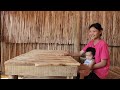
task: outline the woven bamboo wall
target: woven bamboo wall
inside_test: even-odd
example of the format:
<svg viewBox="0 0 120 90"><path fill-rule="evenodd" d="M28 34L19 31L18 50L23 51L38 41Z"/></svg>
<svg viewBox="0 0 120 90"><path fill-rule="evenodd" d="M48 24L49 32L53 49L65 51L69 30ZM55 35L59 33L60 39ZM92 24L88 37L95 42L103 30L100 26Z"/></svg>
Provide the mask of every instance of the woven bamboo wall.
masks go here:
<svg viewBox="0 0 120 90"><path fill-rule="evenodd" d="M5 42L16 43L50 43L67 44L73 44L74 42L74 32L76 29L77 22L79 17L79 12L59 11L60 12L54 11L39 11L41 12L35 11L27 11L29 12L21 11L18 12L14 11L10 11L8 12L2 12L3 23L2 28L4 28L2 32L3 36L4 36L3 38Z"/></svg>
<svg viewBox="0 0 120 90"><path fill-rule="evenodd" d="M87 34L89 25L95 22L98 22L102 24L103 28L103 33L102 37L109 45L110 54L111 58L111 66L120 66L120 59L119 61L120 55L120 29L119 31L120 26L119 21L120 23L120 12L118 11L2 11L1 14L1 62L3 72L4 70L4 61L5 61L16 56L29 51L33 49L41 49L64 50L68 50L72 52L74 52L78 51L89 41L88 36Z"/></svg>
<svg viewBox="0 0 120 90"><path fill-rule="evenodd" d="M4 72L4 62L9 59L29 51L33 49L37 49L56 50L68 50L71 52L80 50L78 41L80 41L79 39L80 34L79 33L80 28L79 27L80 15L78 11L74 12L76 11L2 11L1 14L1 28L2 36L1 38L2 42L1 59L2 69ZM77 47L77 49L75 48L73 47ZM78 38L78 40L75 39ZM78 32L78 37L77 35Z"/></svg>

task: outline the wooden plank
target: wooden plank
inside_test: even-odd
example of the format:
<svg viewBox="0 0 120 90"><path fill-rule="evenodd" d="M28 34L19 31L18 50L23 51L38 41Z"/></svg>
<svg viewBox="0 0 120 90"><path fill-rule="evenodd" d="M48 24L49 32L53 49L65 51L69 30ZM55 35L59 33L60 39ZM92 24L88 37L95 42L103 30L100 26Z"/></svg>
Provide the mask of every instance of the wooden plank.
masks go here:
<svg viewBox="0 0 120 90"><path fill-rule="evenodd" d="M9 74L8 79L18 79L18 75L10 75Z"/></svg>
<svg viewBox="0 0 120 90"><path fill-rule="evenodd" d="M80 66L80 64L76 63L71 63L59 62L60 63L56 62L57 63L53 62L48 62L50 63L46 62L42 62L41 64L41 62L37 63L39 62L35 63L35 66L46 66L44 65L51 66L69 66L67 65L71 66L69 65L74 66L75 65L76 66Z"/></svg>
<svg viewBox="0 0 120 90"><path fill-rule="evenodd" d="M108 75L106 79L120 79L120 75L110 70Z"/></svg>
<svg viewBox="0 0 120 90"><path fill-rule="evenodd" d="M114 66L110 67L109 73L107 79L120 79L120 67L116 66L112 67Z"/></svg>
<svg viewBox="0 0 120 90"><path fill-rule="evenodd" d="M74 59L70 56L63 56L59 55L61 56L56 55L58 56L54 55L48 55L47 52L51 54L54 52L56 52L56 50L49 50L51 51L47 50L33 50L29 52L18 56L9 60L5 62L5 65L25 65L32 66L30 65L36 66L51 65L63 65L61 66L66 65L71 65L75 66L74 65L78 66L81 64L79 63ZM45 53L41 55L40 53L44 52L42 53ZM61 51L62 53L65 51Z"/></svg>
<svg viewBox="0 0 120 90"><path fill-rule="evenodd" d="M77 20L76 18L76 24L74 26L74 30L75 28L74 33L74 52L77 53L75 52L79 53L80 51L80 23L81 25L80 20L80 16L79 12L76 12L76 16ZM75 57L76 60L79 61L79 57Z"/></svg>
<svg viewBox="0 0 120 90"><path fill-rule="evenodd" d="M111 66L110 70L120 75L120 67L116 66L112 67Z"/></svg>
<svg viewBox="0 0 120 90"><path fill-rule="evenodd" d="M76 61L72 59L66 59L68 60L62 59L57 59L57 58L53 60L53 59L48 60L50 59L48 58L44 59L40 58L42 59L37 58L39 59L29 59L29 57L27 61L27 59L22 60L18 59L20 60L16 59L12 59L5 62L5 65L29 65L27 66L32 65L39 66L43 64L44 65L75 65L79 66L81 64Z"/></svg>
<svg viewBox="0 0 120 90"><path fill-rule="evenodd" d="M6 70L5 74L8 75L22 75L37 76L77 76L77 72L78 68L75 66L45 66L41 67L29 66L16 66L12 65L11 67L11 65L7 65L5 68L5 72Z"/></svg>

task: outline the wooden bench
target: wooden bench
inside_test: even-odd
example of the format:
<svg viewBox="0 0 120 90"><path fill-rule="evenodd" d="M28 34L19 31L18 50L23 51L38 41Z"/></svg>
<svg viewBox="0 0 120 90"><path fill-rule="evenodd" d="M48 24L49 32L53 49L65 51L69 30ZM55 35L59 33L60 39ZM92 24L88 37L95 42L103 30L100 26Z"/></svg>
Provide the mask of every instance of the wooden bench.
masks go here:
<svg viewBox="0 0 120 90"><path fill-rule="evenodd" d="M110 67L109 73L107 79L120 79L120 67L116 66L112 67Z"/></svg>

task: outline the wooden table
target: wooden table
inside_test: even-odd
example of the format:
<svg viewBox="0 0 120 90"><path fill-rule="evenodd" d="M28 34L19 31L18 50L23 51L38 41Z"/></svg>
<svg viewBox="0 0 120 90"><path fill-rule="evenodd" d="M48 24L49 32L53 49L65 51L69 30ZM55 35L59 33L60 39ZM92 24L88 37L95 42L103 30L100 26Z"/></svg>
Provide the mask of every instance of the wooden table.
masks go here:
<svg viewBox="0 0 120 90"><path fill-rule="evenodd" d="M79 67L80 65L80 63L78 62L70 56L64 56L65 51L55 50L33 50L31 51L11 59L5 62L5 74L10 76L8 77L10 78L17 79L18 77L18 75L41 76L64 76L68 78L66 79L73 79L73 76L77 76L78 65Z"/></svg>

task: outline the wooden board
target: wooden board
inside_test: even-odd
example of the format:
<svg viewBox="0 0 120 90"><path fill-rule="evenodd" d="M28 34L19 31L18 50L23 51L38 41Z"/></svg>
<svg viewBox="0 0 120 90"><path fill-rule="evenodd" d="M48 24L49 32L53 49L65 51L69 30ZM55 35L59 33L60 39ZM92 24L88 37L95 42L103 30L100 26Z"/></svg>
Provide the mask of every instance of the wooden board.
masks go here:
<svg viewBox="0 0 120 90"><path fill-rule="evenodd" d="M110 70L108 75L106 79L120 79L120 75Z"/></svg>
<svg viewBox="0 0 120 90"><path fill-rule="evenodd" d="M107 79L120 79L120 67L116 66L112 67L114 66L110 67L109 73Z"/></svg>
<svg viewBox="0 0 120 90"><path fill-rule="evenodd" d="M111 66L110 70L120 75L120 67L116 66L112 67Z"/></svg>

